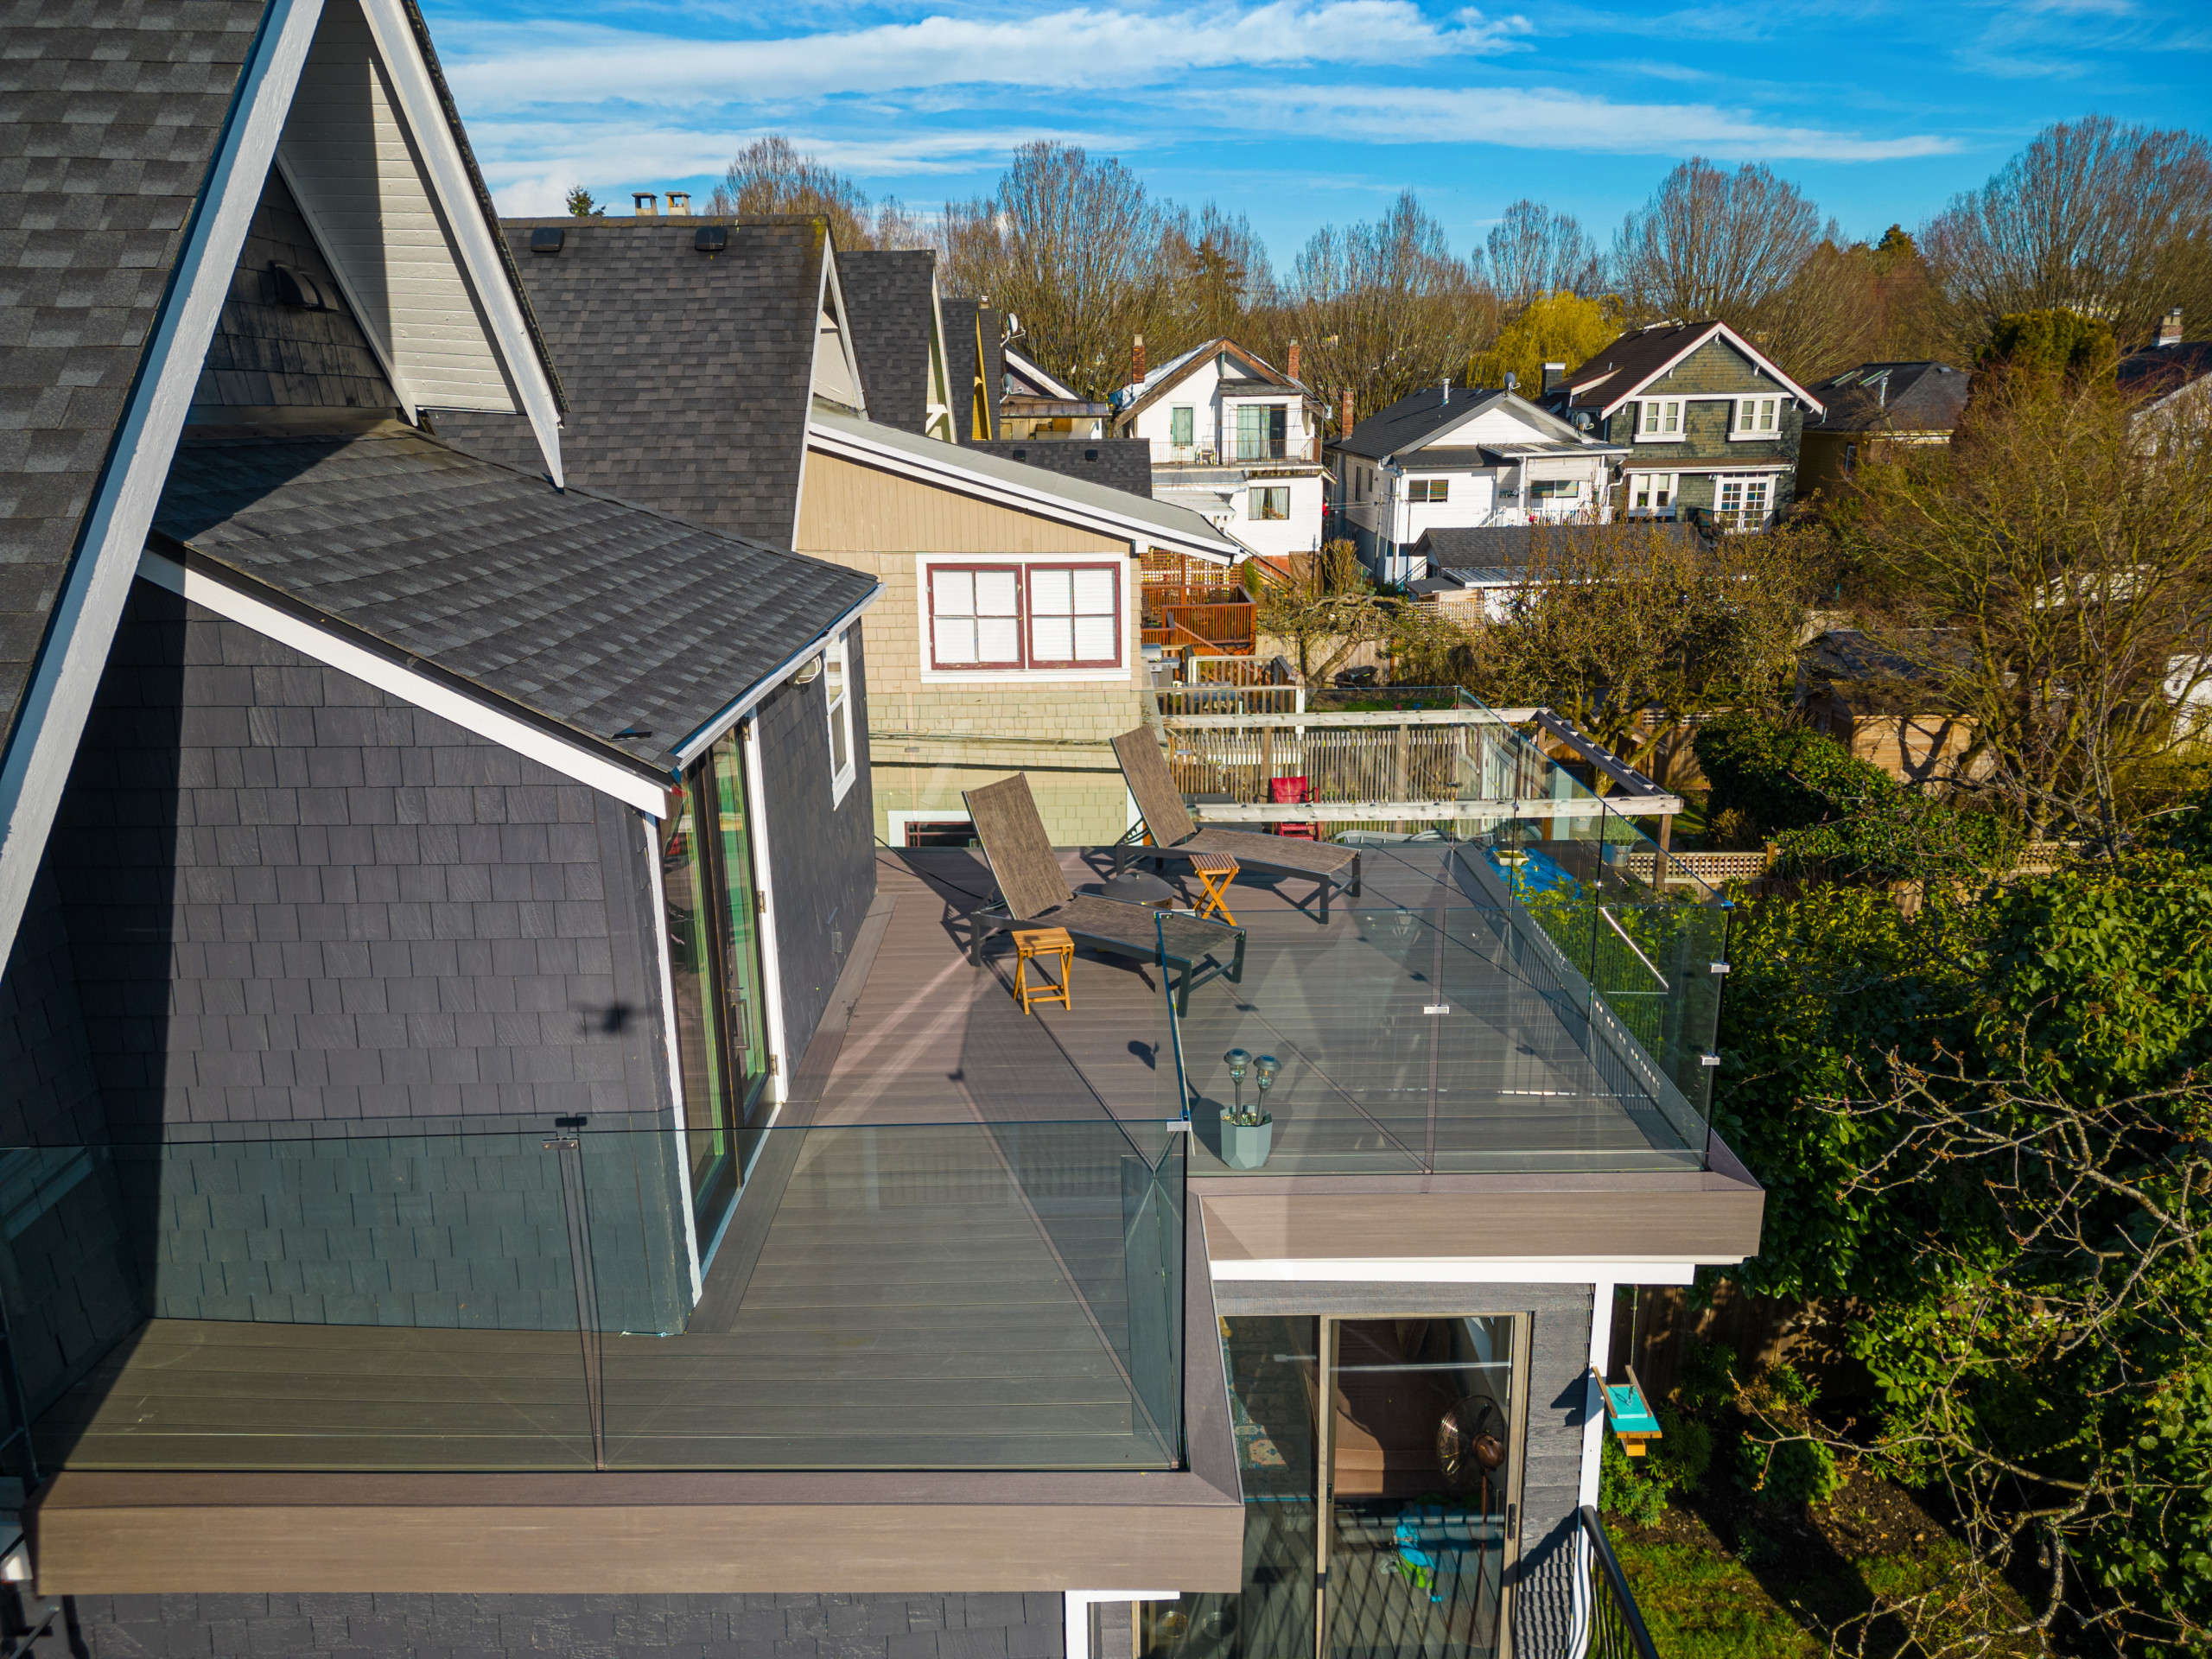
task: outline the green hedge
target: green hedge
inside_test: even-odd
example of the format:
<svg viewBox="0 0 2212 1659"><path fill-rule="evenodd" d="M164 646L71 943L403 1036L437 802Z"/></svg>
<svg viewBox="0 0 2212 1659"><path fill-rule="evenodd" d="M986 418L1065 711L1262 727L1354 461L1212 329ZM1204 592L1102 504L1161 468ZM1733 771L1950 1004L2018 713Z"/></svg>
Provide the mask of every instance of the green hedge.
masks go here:
<svg viewBox="0 0 2212 1659"><path fill-rule="evenodd" d="M1765 836L1813 827L1867 808L1889 804L1903 791L1900 785L1880 767L1855 757L1834 741L1806 728L1780 727L1755 715L1742 712L1726 714L1700 727L1693 744L1698 762L1712 786L1707 820L1732 809L1741 813Z"/></svg>

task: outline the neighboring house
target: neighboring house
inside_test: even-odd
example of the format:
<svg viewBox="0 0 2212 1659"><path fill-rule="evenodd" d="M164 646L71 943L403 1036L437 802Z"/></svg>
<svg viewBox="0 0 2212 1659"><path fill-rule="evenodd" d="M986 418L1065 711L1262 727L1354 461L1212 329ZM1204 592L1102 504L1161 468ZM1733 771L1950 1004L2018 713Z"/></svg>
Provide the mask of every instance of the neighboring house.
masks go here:
<svg viewBox="0 0 2212 1659"><path fill-rule="evenodd" d="M955 404L954 439L960 443L995 442L1007 435L1001 428L1001 404L1007 375L1003 357L1006 319L984 301L949 297L939 301L950 384Z"/></svg>
<svg viewBox="0 0 2212 1659"><path fill-rule="evenodd" d="M929 361L915 350L892 354L871 380L842 343L925 337L931 289L920 282L848 281L823 220L658 218L509 221L505 228L575 410L565 440L570 470L631 499L664 505L712 526L781 525L785 543L863 572L885 591L864 626L871 715L861 732L874 760L873 830L893 845L967 836L962 791L1027 765L1037 769L1048 830L1065 843L1113 842L1128 827L1128 804L1105 740L1139 722L1145 685L1138 562L1147 551L1185 553L1224 565L1237 550L1194 513L1096 480L1001 458L1005 441L949 442L872 418L879 405L911 410L922 401ZM465 442L497 454L521 441L513 416L471 418ZM697 372L703 346L709 360L744 366L726 378ZM528 249L550 229L564 232L560 251L532 256ZM1034 446L1079 461L1086 447L1047 440ZM969 339L977 322L970 307L949 335ZM625 318L619 334L600 321L613 310Z"/></svg>
<svg viewBox="0 0 2212 1659"><path fill-rule="evenodd" d="M1618 532L1564 521L1554 524L1428 529L1409 550L1408 591L1440 605L1477 607L1484 620L1502 620L1515 596L1529 586L1530 561L1541 554L1543 543L1556 538L1591 537L1601 552ZM1675 521L1663 528L1693 540L1697 533L1687 522Z"/></svg>
<svg viewBox="0 0 2212 1659"><path fill-rule="evenodd" d="M1516 391L1452 387L1448 382L1417 391L1365 419L1330 446L1340 518L1363 558L1383 581L1408 581L1421 573L1405 556L1426 532L1548 523L1606 522L1611 518L1609 470L1627 450L1522 397Z"/></svg>
<svg viewBox="0 0 2212 1659"><path fill-rule="evenodd" d="M1730 327L1719 321L1657 323L1624 334L1554 383L1547 369L1546 406L1583 429L1627 449L1618 506L1628 517L1706 515L1728 531L1755 530L1770 525L1795 497L1800 435L1804 418L1824 413L1824 405Z"/></svg>
<svg viewBox="0 0 2212 1659"><path fill-rule="evenodd" d="M870 412L880 423L945 442L956 441L953 402L933 250L887 251L865 251L840 255L837 264L855 328L855 354L863 383L876 391ZM964 386L961 410L969 407Z"/></svg>
<svg viewBox="0 0 2212 1659"><path fill-rule="evenodd" d="M2138 418L2154 422L2191 404L2202 405L2212 393L2212 340L2186 341L2183 337L2183 313L2176 307L2164 315L2154 344L2126 355L2118 365L2118 384L2121 393L2142 403Z"/></svg>
<svg viewBox="0 0 2212 1659"><path fill-rule="evenodd" d="M1971 380L1969 374L1936 361L1866 362L1819 383L1810 389L1821 403L1821 412L1803 421L1797 490L1803 495L1838 491L1860 464L1878 459L1888 447L1948 444L1963 412Z"/></svg>
<svg viewBox="0 0 2212 1659"><path fill-rule="evenodd" d="M1012 440L1058 438L1096 441L1104 438L1112 405L1088 399L1007 344L1001 346L1003 370L999 416L1003 437Z"/></svg>
<svg viewBox="0 0 2212 1659"><path fill-rule="evenodd" d="M1151 446L1154 498L1191 508L1250 551L1275 556L1319 551L1322 534L1324 490L1321 440L1325 408L1299 379L1296 348L1286 373L1225 337L1193 348L1113 394L1113 431L1117 437L1142 439Z"/></svg>

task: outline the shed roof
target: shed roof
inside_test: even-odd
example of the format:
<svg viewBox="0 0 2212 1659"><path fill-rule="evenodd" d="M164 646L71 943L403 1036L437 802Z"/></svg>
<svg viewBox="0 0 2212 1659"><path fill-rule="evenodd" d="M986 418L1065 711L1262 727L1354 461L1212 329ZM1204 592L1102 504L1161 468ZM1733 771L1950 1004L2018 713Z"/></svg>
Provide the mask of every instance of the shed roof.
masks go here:
<svg viewBox="0 0 2212 1659"><path fill-rule="evenodd" d="M157 537L382 644L664 772L674 769L679 743L870 596L877 585L864 574L697 527L575 486L558 491L542 476L474 457L396 422L358 430L298 435L191 435L181 445L154 522ZM632 728L651 735L615 738Z"/></svg>

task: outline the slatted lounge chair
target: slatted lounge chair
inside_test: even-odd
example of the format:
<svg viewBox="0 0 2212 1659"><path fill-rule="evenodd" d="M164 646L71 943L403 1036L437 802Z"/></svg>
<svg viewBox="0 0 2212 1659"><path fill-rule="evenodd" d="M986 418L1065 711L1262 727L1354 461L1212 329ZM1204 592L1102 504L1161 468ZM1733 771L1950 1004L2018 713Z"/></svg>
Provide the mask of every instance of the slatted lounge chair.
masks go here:
<svg viewBox="0 0 2212 1659"><path fill-rule="evenodd" d="M1196 853L1227 854L1245 868L1313 880L1319 884L1320 920L1327 921L1332 891L1341 889L1356 899L1362 893L1359 850L1328 843L1213 827L1199 828L1192 820L1166 762L1157 738L1147 728L1140 728L1114 738L1113 745L1127 784L1154 842L1151 849L1125 847L1117 850L1117 859L1153 855L1183 858Z"/></svg>
<svg viewBox="0 0 2212 1659"><path fill-rule="evenodd" d="M1105 952L1159 962L1165 949L1165 969L1173 979L1178 1014L1187 1014L1190 991L1215 976L1241 982L1246 938L1242 929L1118 900L1073 893L1052 850L1024 774L963 792L974 828L999 887L1000 902L971 915L970 963L980 963L983 943L992 931L1045 927L1064 928L1077 941Z"/></svg>

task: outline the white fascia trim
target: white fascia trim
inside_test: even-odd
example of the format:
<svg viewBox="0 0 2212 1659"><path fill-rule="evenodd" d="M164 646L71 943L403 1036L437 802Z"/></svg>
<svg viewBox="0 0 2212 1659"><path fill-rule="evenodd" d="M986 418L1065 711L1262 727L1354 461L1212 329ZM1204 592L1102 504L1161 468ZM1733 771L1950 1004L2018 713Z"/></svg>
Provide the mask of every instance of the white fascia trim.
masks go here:
<svg viewBox="0 0 2212 1659"><path fill-rule="evenodd" d="M750 828L755 893L760 906L761 972L772 1069L766 1085L772 1107L768 1125L772 1128L788 1096L791 1074L796 1064L787 1044L780 975L779 912L772 882L772 868L766 800L766 785L759 738L759 720L746 720L742 730L747 816Z"/></svg>
<svg viewBox="0 0 2212 1659"><path fill-rule="evenodd" d="M1212 1261L1213 1279L1268 1281L1430 1284L1619 1283L1686 1286L1694 1283L1699 1261L1574 1257L1403 1257L1400 1258L1281 1258ZM1740 1261L1740 1257L1712 1258L1712 1264Z"/></svg>
<svg viewBox="0 0 2212 1659"><path fill-rule="evenodd" d="M1620 396L1599 411L1608 418L1624 404L1637 397L1643 389L1678 365L1683 359L1716 337L1725 337L1782 386L1815 413L1825 413L1825 405L1789 376L1751 343L1726 323L1715 321L1641 380L1622 391ZM1699 400L1708 400L1736 394L1699 394ZM1688 398L1688 394L1675 394Z"/></svg>
<svg viewBox="0 0 2212 1659"><path fill-rule="evenodd" d="M807 447L896 473L929 485L953 489L1107 535L1204 557L1226 566L1236 562L1236 552L1135 518L1073 503L1065 499L969 471L957 463L961 449L949 444L946 461L924 460L899 449L809 423Z"/></svg>
<svg viewBox="0 0 2212 1659"><path fill-rule="evenodd" d="M0 953L14 938L178 442L199 375L321 17L322 0L270 0L141 362L137 382L86 513L79 546L56 597L45 644L22 695L12 741L0 760Z"/></svg>
<svg viewBox="0 0 2212 1659"><path fill-rule="evenodd" d="M861 601L840 615L741 696L674 746L671 752L677 757L679 770L689 766L702 753L815 656L826 648L830 640L853 626L880 597L885 589L880 582Z"/></svg>
<svg viewBox="0 0 2212 1659"><path fill-rule="evenodd" d="M409 668L149 549L139 560L137 575L164 589L499 745L525 756L658 820L668 810L665 785L608 761L534 724L505 714L441 682Z"/></svg>
<svg viewBox="0 0 2212 1659"><path fill-rule="evenodd" d="M1610 1368L1610 1339L1616 1281L1600 1281L1593 1283L1590 1346L1590 1371L1585 1374L1587 1391L1579 1488L1579 1503L1593 1506L1598 1503L1601 1462L1600 1451L1606 1419L1598 1380L1606 1376ZM1617 1282L1637 1282L1624 1279Z"/></svg>
<svg viewBox="0 0 2212 1659"><path fill-rule="evenodd" d="M1048 395L1067 401L1086 401L1070 386L1045 370L1032 359L1009 346L1001 346L1002 356L1018 366L1019 371L1027 374L1045 388Z"/></svg>
<svg viewBox="0 0 2212 1659"><path fill-rule="evenodd" d="M517 390L555 486L564 487L558 406L498 246L484 213L401 0L360 0L361 9L427 169L444 219L457 244L464 274L488 322L512 385Z"/></svg>

